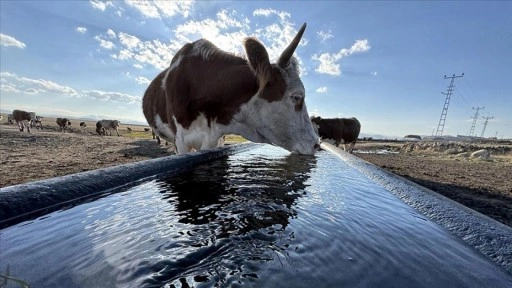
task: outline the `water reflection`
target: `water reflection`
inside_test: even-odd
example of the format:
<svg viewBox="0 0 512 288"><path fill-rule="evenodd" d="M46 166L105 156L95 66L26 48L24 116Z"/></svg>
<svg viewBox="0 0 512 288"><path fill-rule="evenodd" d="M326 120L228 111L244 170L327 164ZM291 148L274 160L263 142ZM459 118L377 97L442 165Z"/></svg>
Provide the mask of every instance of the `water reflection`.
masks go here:
<svg viewBox="0 0 512 288"><path fill-rule="evenodd" d="M289 155L280 158L262 156L239 159L227 159L203 165L192 171L179 177L173 177L163 180L160 184L162 196L174 209L169 210L170 216L178 218L177 222L187 225L188 231L184 232L181 226L182 240L192 247L200 248L185 254L182 258L171 261L165 260L156 265L153 277L144 283L149 285L166 282L182 286L183 282L191 281L190 285L197 281L215 283L242 283L244 279L258 278L256 268L247 265L247 260L258 261L266 261L282 256L286 258L286 250L294 234L285 232L291 218L296 217L297 213L294 209L294 205L299 197L305 195L305 189L312 170L317 165L315 156ZM179 244L174 243L168 247L167 253L174 254L178 253L183 254Z"/></svg>

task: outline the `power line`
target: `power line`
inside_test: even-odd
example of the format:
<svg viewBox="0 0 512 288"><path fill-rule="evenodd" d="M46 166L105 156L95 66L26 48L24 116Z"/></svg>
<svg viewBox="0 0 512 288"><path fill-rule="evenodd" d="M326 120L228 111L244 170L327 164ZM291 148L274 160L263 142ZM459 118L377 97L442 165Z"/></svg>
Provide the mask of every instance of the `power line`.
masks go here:
<svg viewBox="0 0 512 288"><path fill-rule="evenodd" d="M481 118L485 119L484 125L482 130L481 135L480 137L484 137L485 130L488 123L489 118L490 119L493 119L494 117L492 116L490 117L483 117ZM497 131L496 134L497 136Z"/></svg>
<svg viewBox="0 0 512 288"><path fill-rule="evenodd" d="M450 100L450 99L455 87L454 82L455 78L463 77L464 73L461 74L463 75L457 76L456 77L454 73L453 76L447 77L445 74L444 79L451 79L450 84L447 89L446 93L440 92L445 95L446 95L445 103L442 111L438 125L435 136L438 137L442 136L447 113Z"/></svg>

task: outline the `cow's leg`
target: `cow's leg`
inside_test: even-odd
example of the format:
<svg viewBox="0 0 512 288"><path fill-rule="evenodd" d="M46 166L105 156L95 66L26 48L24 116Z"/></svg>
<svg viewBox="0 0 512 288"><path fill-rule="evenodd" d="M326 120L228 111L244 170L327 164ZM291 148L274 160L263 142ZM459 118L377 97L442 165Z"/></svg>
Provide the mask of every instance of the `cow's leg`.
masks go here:
<svg viewBox="0 0 512 288"><path fill-rule="evenodd" d="M31 124L27 123L27 132L30 133L31 133L30 130L30 125Z"/></svg>
<svg viewBox="0 0 512 288"><path fill-rule="evenodd" d="M115 129L118 137L120 136L118 130L118 128Z"/></svg>
<svg viewBox="0 0 512 288"><path fill-rule="evenodd" d="M353 149L355 145L355 141L348 144L349 147L348 150L349 153L352 153Z"/></svg>

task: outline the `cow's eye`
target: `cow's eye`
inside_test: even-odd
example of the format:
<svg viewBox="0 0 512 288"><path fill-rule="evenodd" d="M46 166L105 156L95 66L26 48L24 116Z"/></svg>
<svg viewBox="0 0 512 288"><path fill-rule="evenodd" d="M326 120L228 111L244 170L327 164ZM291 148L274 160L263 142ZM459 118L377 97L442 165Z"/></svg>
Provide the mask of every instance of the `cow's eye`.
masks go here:
<svg viewBox="0 0 512 288"><path fill-rule="evenodd" d="M297 94L292 95L290 96L293 102L296 103L302 102L302 96Z"/></svg>

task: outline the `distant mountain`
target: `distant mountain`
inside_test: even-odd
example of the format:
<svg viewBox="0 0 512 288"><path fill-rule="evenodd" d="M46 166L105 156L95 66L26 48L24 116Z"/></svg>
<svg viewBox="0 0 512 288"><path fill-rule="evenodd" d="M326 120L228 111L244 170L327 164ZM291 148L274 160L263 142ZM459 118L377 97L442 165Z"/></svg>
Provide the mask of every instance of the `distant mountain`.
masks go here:
<svg viewBox="0 0 512 288"><path fill-rule="evenodd" d="M371 137L373 139L390 139L395 140L393 139L402 140L403 138L403 136L383 135L381 134L360 133L359 136L360 140L362 138L369 138Z"/></svg>

